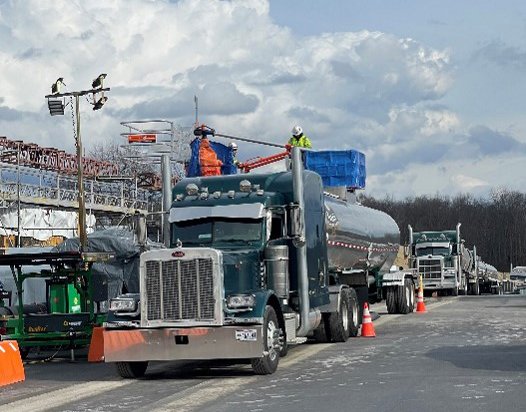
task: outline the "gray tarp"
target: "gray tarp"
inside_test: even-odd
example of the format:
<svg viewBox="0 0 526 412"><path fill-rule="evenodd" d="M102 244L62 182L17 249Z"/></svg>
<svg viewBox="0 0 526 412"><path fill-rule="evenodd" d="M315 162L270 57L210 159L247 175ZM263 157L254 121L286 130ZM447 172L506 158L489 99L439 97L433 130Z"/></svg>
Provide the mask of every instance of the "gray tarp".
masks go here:
<svg viewBox="0 0 526 412"><path fill-rule="evenodd" d="M161 244L151 242L147 243L146 247L142 250L136 241L133 232L123 228L112 228L107 230L97 231L88 235L88 252L106 252L115 256L107 262L103 263L94 263L92 272L106 275L108 279L108 294L110 299L118 295L123 292L139 292L139 258L141 253L145 250L155 249L163 247ZM74 251L79 250L79 238L71 238L58 245L56 251Z"/></svg>
<svg viewBox="0 0 526 412"><path fill-rule="evenodd" d="M115 257L104 263L95 263L92 270L96 274L104 274L108 280L108 295L110 299L124 292L139 292L139 256L142 251L153 249L162 248L162 244L150 242L141 250L132 232L123 228L113 228L105 230L97 231L88 235L88 252L107 252ZM24 304L45 302L45 279L27 279L24 283ZM79 251L79 238L72 238L65 241L54 249L48 248L18 248L7 249L5 253L34 253L54 251ZM17 304L16 287L9 267L0 267L0 281L4 284L4 289L13 291L13 305ZM32 271L37 272L50 267L43 265L41 266L27 266L23 268L24 272Z"/></svg>

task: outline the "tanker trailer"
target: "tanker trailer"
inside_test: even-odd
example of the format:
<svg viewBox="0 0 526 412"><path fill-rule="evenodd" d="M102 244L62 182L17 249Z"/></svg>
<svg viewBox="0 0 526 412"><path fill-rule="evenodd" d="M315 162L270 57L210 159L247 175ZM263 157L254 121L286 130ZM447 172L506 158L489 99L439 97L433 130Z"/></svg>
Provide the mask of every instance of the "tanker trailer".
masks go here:
<svg viewBox="0 0 526 412"><path fill-rule="evenodd" d="M390 270L398 253L400 234L398 226L394 220L384 212L364 206L357 202L354 193L350 193L350 200L344 200L339 197L329 194L325 194L326 225L328 244L328 258L331 271L336 274L338 281L356 289L361 304L367 299L372 303L379 302L385 299L389 313L408 313L413 311L415 282L414 271Z"/></svg>

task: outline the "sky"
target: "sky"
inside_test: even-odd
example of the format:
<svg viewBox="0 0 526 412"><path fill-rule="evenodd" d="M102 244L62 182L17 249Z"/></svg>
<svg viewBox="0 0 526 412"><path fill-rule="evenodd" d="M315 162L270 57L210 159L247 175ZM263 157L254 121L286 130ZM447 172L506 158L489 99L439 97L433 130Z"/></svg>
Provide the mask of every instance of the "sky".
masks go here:
<svg viewBox="0 0 526 412"><path fill-rule="evenodd" d="M199 98L199 120L224 134L283 144L288 140L293 125L301 125L317 150L356 149L366 153L367 179L366 194L378 197L469 194L485 197L493 190L507 189L526 192L526 1L382 0L239 0L225 1L203 0L160 1L146 0L82 1L0 1L0 135L74 152L72 117L69 105L64 116L50 117L44 97L57 77L63 77L67 91L88 89L99 72L108 74L104 85L111 88L104 109L95 112L88 101L82 100L81 111L83 144L87 152L97 144L112 142L124 144L120 122L141 119L167 119L182 127L191 127L195 119L194 94ZM275 153L275 149L239 142L239 160Z"/></svg>

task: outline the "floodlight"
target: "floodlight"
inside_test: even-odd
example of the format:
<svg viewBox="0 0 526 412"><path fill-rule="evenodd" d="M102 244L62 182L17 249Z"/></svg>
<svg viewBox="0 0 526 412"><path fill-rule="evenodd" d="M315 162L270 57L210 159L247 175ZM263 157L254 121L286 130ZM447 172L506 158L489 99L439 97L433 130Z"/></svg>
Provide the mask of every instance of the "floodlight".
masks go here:
<svg viewBox="0 0 526 412"><path fill-rule="evenodd" d="M56 98L48 98L48 106L51 117L52 116L60 115L64 115L64 103L62 99Z"/></svg>
<svg viewBox="0 0 526 412"><path fill-rule="evenodd" d="M94 81L93 79L92 86L94 88L102 88L103 86L103 82L107 75L108 74L101 73Z"/></svg>
<svg viewBox="0 0 526 412"><path fill-rule="evenodd" d="M51 94L59 94L60 92L61 86L64 85L65 87L65 83L62 81L65 80L61 77L57 79L55 83L52 84L51 89Z"/></svg>
<svg viewBox="0 0 526 412"><path fill-rule="evenodd" d="M103 96L99 99L98 99L94 105L93 109L94 111L97 110L101 109L108 99L108 97L104 96Z"/></svg>

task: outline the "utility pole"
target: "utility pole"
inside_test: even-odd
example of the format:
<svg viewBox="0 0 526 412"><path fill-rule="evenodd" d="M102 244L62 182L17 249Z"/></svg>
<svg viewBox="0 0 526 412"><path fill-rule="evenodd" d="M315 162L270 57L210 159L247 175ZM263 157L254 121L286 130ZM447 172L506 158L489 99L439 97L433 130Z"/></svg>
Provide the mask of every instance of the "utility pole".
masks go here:
<svg viewBox="0 0 526 412"><path fill-rule="evenodd" d="M17 144L17 247L20 248L21 246L21 206L20 201L21 203L20 184L20 141Z"/></svg>
<svg viewBox="0 0 526 412"><path fill-rule="evenodd" d="M108 99L105 95L105 92L110 91L110 88L104 88L102 84L107 74L100 74L92 83L92 89L64 93L60 93L60 88L63 84L63 78L59 78L52 86L52 94L44 96L48 101L48 105L51 115L64 115L64 103L62 99L66 97L75 97L75 111L76 131L75 129L78 178L78 204L79 226L79 239L81 252L86 251L87 245L86 213L85 198L85 194L83 181L82 142L81 137L80 114L80 96L93 95L93 110L100 110ZM100 98L95 98L100 93Z"/></svg>

